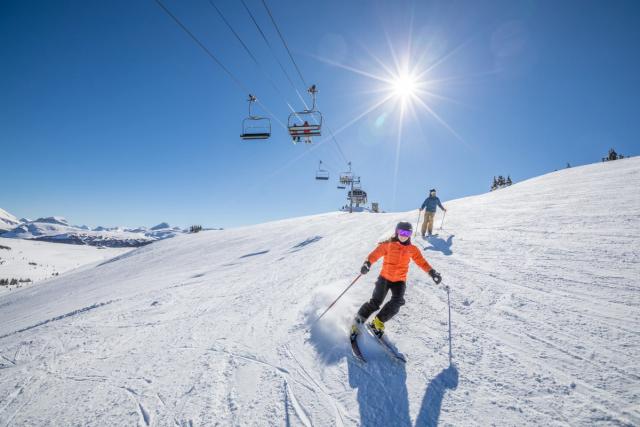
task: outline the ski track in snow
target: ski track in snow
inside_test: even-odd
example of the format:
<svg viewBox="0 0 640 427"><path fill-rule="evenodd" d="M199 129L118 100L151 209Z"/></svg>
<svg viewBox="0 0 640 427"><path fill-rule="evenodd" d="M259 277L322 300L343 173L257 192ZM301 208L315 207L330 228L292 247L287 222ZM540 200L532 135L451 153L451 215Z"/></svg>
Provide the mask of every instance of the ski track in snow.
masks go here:
<svg viewBox="0 0 640 427"><path fill-rule="evenodd" d="M415 221L416 212L385 214L331 213L228 230L181 236L131 251L126 255L0 296L0 426L26 425L253 426L276 425L396 426L469 425L640 425L640 282L640 194L640 158L557 171L489 194L449 202L446 227L432 240L414 240L451 288L453 366L448 364L447 294L414 265L410 270L405 307L387 326L389 340L408 357L407 365L396 363L368 336L360 344L368 363L363 365L353 360L347 338L349 323L360 304L369 298L381 263L377 263L318 324L311 323L356 275L363 259L400 219Z"/></svg>

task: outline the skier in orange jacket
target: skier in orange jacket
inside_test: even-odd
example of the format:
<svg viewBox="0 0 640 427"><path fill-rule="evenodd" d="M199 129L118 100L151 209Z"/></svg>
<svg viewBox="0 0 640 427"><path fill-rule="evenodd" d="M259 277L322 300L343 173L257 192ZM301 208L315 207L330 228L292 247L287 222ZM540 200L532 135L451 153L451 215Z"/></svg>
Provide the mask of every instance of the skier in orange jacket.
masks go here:
<svg viewBox="0 0 640 427"><path fill-rule="evenodd" d="M426 261L417 247L411 243L412 225L407 222L399 222L397 226L393 237L380 243L374 251L370 253L361 268L361 274L367 274L372 264L376 262L379 258L384 257L382 270L375 285L371 299L363 304L357 313L351 333L353 339L358 333L358 324L364 323L372 313L378 310L382 304L388 292L391 291L392 297L382 308L374 319L370 326L378 337L382 337L384 330L384 323L397 314L401 306L405 304L404 295L406 288L406 279L410 260L414 261L417 265L430 275L436 284L440 283L442 279L440 274Z"/></svg>

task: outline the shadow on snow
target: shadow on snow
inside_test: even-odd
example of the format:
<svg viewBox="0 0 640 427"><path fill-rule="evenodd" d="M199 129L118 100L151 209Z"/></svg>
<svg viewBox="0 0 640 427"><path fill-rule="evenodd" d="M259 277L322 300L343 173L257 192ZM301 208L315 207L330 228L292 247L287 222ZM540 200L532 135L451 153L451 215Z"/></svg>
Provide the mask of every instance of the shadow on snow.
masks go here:
<svg viewBox="0 0 640 427"><path fill-rule="evenodd" d="M324 363L331 364L337 363L345 356L347 360L349 385L357 390L361 427L380 426L412 426L406 382L407 378L406 365L392 360L388 356L371 337L358 341L368 363L363 364L355 360L351 353L346 334L340 334L342 339L336 341L335 332L331 334L321 324L315 324L310 331L311 335L309 340ZM428 384L414 425L422 427L438 426L443 400L447 390L455 390L458 385L459 373L455 365L450 365L435 376Z"/></svg>
<svg viewBox="0 0 640 427"><path fill-rule="evenodd" d="M240 259L249 257L256 256L268 253L270 251L268 250L263 250L265 251L261 251L253 253L246 254L242 256L239 257Z"/></svg>
<svg viewBox="0 0 640 427"><path fill-rule="evenodd" d="M446 240L438 237L433 236L428 239L428 242L432 245L422 248L425 250L430 250L442 252L444 255L449 256L453 253L451 249L453 242L452 242L454 235L450 235Z"/></svg>
<svg viewBox="0 0 640 427"><path fill-rule="evenodd" d="M349 376L349 385L358 390L357 394L360 416L360 425L364 427L377 426L396 426L400 427L411 426L408 395L406 384L407 377L405 364L393 362L386 354L372 354L368 351L366 365L360 365L352 356L347 357Z"/></svg>
<svg viewBox="0 0 640 427"><path fill-rule="evenodd" d="M300 250L307 246L308 245L317 242L322 239L322 236L313 236L315 237L308 238L305 240L297 244L291 248L291 252L295 252Z"/></svg>
<svg viewBox="0 0 640 427"><path fill-rule="evenodd" d="M452 364L449 367L443 370L435 377L429 383L421 405L420 411L417 417L415 427L428 427L437 426L441 410L442 402L445 394L448 389L455 390L458 385L459 374L456 366Z"/></svg>

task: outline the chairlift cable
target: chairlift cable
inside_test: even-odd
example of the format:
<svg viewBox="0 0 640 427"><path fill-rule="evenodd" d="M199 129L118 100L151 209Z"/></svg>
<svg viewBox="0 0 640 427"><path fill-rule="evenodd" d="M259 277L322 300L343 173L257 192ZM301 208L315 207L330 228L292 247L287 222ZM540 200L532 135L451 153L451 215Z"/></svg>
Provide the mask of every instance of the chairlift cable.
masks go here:
<svg viewBox="0 0 640 427"><path fill-rule="evenodd" d="M262 0L262 2L269 15L272 22L281 40L287 51L289 56L297 71L302 81L305 85L307 87L306 81L303 76L284 38L265 0ZM333 140L336 145L339 152L345 162L345 163L349 163L341 147L331 129L327 126L329 130ZM308 106L304 102L306 110L308 110ZM241 0L243 3L244 5L244 0Z"/></svg>
<svg viewBox="0 0 640 427"><path fill-rule="evenodd" d="M214 55L167 7L163 4L161 0L155 0L156 4L191 38L193 42L197 44L231 79L243 92L250 93L250 90L225 66L223 62ZM216 9L222 18L247 51L247 52L258 65L258 61L248 48L221 13L217 7L210 0L210 4ZM306 84L303 77L284 40L264 0L262 0L288 52L290 57L296 68L304 84ZM277 59L270 44L245 3L241 0L245 8L267 44L272 52L273 56ZM256 102L284 128L286 127L258 98L252 102ZM307 108L308 107L304 101L279 60L278 62L290 83ZM332 131L330 130L333 139L338 147L343 158L346 161L344 154L338 144ZM327 167L327 171L331 172L333 168Z"/></svg>
<svg viewBox="0 0 640 427"><path fill-rule="evenodd" d="M345 163L349 163L349 162L344 154L340 145L334 135L331 128L327 125L327 129L328 129L334 142L335 142L337 148Z"/></svg>
<svg viewBox="0 0 640 427"><path fill-rule="evenodd" d="M261 66L259 62L255 56L248 47L221 11L212 0L209 0L209 4L214 8L220 17L243 47L247 53L251 58L256 65L267 78L270 82L275 91L284 98L285 102L288 106L289 103L284 96L282 92L278 87L271 76L267 74L265 70Z"/></svg>
<svg viewBox="0 0 640 427"><path fill-rule="evenodd" d="M253 14L246 4L244 0L240 0L246 10L261 36L268 47L272 55L280 67L285 76L289 83L296 93L298 97L302 102L306 106L304 107L308 109L306 102L293 82L289 74L286 70L282 63L277 56L271 44L260 26L255 18ZM290 109L292 107L289 105Z"/></svg>
<svg viewBox="0 0 640 427"><path fill-rule="evenodd" d="M277 24L265 0L262 0L262 2L269 15L274 26L287 51L289 56L295 67L305 87L310 86L306 82L297 64L294 59L290 50Z"/></svg>
<svg viewBox="0 0 640 427"><path fill-rule="evenodd" d="M256 58L232 26L213 1L209 0L209 4L214 8L220 17L243 47L256 64L259 64Z"/></svg>
<svg viewBox="0 0 640 427"><path fill-rule="evenodd" d="M181 27L185 33L187 33L190 37L206 54L224 70L227 74L241 89L245 93L249 93L251 92L229 69L196 37L174 14L163 4L161 0L154 0L165 12L168 15L175 21L177 25Z"/></svg>
<svg viewBox="0 0 640 427"><path fill-rule="evenodd" d="M289 132L295 143L300 141L302 137L305 137L305 143L310 143L312 137L321 135L322 115L316 108L316 86L314 83L306 90L311 94L313 102L311 108L303 101L305 108L304 112L294 112L289 116L288 125ZM308 86L300 69L294 58L273 16L265 0L262 0L263 5L270 17L271 21L275 28L301 80L305 86ZM296 117L304 123L298 124L292 121L292 117ZM312 118L315 124L308 124L306 117ZM302 115L304 118L299 117Z"/></svg>
<svg viewBox="0 0 640 427"><path fill-rule="evenodd" d="M184 24L163 4L161 0L155 0L155 1L167 15L171 17L178 26L207 54L225 72L244 93L251 93L251 91L225 66L223 62L216 57ZM284 128L287 127L278 118L275 114L273 114L259 99L255 101L275 120Z"/></svg>

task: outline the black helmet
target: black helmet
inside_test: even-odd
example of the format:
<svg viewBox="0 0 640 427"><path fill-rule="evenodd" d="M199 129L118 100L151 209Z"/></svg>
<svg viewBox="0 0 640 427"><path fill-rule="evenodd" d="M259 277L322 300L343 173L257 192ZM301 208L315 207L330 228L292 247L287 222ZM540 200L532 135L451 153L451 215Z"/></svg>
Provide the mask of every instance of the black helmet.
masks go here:
<svg viewBox="0 0 640 427"><path fill-rule="evenodd" d="M402 230L409 231L413 231L412 224L408 222L399 222L396 227L396 230Z"/></svg>
<svg viewBox="0 0 640 427"><path fill-rule="evenodd" d="M436 191L437 190L433 188L431 189L430 189L429 193L433 193L431 192L435 193Z"/></svg>

